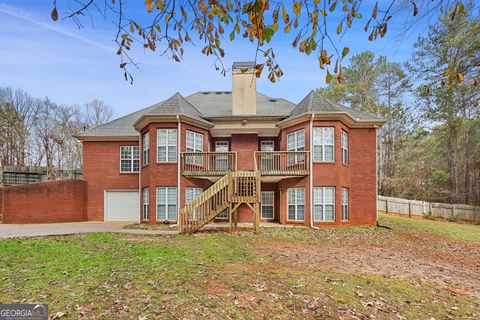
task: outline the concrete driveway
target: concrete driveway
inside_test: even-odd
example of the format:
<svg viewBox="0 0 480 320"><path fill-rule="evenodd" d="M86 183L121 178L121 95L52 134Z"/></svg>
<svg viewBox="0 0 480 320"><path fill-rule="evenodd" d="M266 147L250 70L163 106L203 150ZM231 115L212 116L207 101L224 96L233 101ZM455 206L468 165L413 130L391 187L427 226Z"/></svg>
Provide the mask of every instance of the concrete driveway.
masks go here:
<svg viewBox="0 0 480 320"><path fill-rule="evenodd" d="M60 223L38 224L0 224L0 239L5 238L30 237L39 236L59 235L78 234L100 232L110 232L136 234L159 235L173 235L178 233L176 229L168 230L147 230L127 229L123 229L123 226L134 222L72 222L70 223Z"/></svg>

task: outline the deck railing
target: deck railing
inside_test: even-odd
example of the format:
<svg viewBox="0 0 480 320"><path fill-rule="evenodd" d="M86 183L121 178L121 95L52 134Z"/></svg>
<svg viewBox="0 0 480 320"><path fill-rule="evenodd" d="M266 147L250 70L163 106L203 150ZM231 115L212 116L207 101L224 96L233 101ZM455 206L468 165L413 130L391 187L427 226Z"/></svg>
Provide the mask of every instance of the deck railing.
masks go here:
<svg viewBox="0 0 480 320"><path fill-rule="evenodd" d="M181 155L181 168L182 174L189 176L221 176L226 174L227 172L236 170L236 152L183 152Z"/></svg>
<svg viewBox="0 0 480 320"><path fill-rule="evenodd" d="M244 202L251 203L260 201L260 181L258 172L248 171L238 171L229 173L230 179L230 201L235 202Z"/></svg>
<svg viewBox="0 0 480 320"><path fill-rule="evenodd" d="M259 171L261 175L278 176L301 176L309 174L309 151L259 151L255 153L255 170Z"/></svg>

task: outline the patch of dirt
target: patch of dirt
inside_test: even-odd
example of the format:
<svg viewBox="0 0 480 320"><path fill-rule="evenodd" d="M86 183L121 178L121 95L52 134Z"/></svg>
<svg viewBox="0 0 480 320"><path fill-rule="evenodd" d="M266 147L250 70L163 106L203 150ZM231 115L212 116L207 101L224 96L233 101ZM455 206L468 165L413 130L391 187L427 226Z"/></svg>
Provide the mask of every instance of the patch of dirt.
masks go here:
<svg viewBox="0 0 480 320"><path fill-rule="evenodd" d="M317 271L350 272L362 272L386 276L421 283L431 283L444 288L454 293L480 298L480 245L471 242L457 241L431 235L392 232L389 237L381 236L370 239L354 238L346 234L343 240L340 235L334 242L314 244L290 241L267 240L255 243L254 246L258 253L269 257L273 268L297 269Z"/></svg>

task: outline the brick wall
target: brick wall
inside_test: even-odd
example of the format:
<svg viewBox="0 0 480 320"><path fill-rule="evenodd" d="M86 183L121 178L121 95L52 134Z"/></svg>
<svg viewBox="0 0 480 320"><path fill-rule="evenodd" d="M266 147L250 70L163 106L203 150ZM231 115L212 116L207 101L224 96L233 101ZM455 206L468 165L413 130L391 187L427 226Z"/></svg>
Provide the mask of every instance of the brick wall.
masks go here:
<svg viewBox="0 0 480 320"><path fill-rule="evenodd" d="M139 183L139 173L120 173L120 146L138 146L138 137L137 140L127 141L100 142L88 141L83 141L83 179L88 183L87 206L87 219L93 221L104 221L104 190L127 190L125 189L138 190ZM152 149L151 154L155 152Z"/></svg>
<svg viewBox="0 0 480 320"><path fill-rule="evenodd" d="M69 222L82 221L86 220L86 183L82 180L63 180L9 187L3 188L2 197L3 209L3 223L40 223Z"/></svg>

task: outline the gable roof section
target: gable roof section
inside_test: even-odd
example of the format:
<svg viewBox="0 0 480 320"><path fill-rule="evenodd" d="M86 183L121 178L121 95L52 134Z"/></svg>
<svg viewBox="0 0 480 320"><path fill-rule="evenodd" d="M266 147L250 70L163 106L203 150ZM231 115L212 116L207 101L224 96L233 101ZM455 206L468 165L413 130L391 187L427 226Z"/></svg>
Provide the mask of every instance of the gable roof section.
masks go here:
<svg viewBox="0 0 480 320"><path fill-rule="evenodd" d="M154 108L143 114L141 117L148 116L176 115L183 115L207 124L212 125L211 123L204 119L198 109L196 108L178 92L166 100L160 103Z"/></svg>
<svg viewBox="0 0 480 320"><path fill-rule="evenodd" d="M368 122L383 123L384 120L376 116L346 107L329 100L312 90L292 111L288 117L279 123L284 123L307 114L344 114L349 116L353 120L357 122Z"/></svg>
<svg viewBox="0 0 480 320"><path fill-rule="evenodd" d="M185 98L198 109L205 118L209 118L227 116L232 116L232 95L231 91L208 91L204 92L197 92ZM280 116L287 117L295 107L295 104L287 100L280 98L271 98L261 93L257 92L257 116Z"/></svg>

